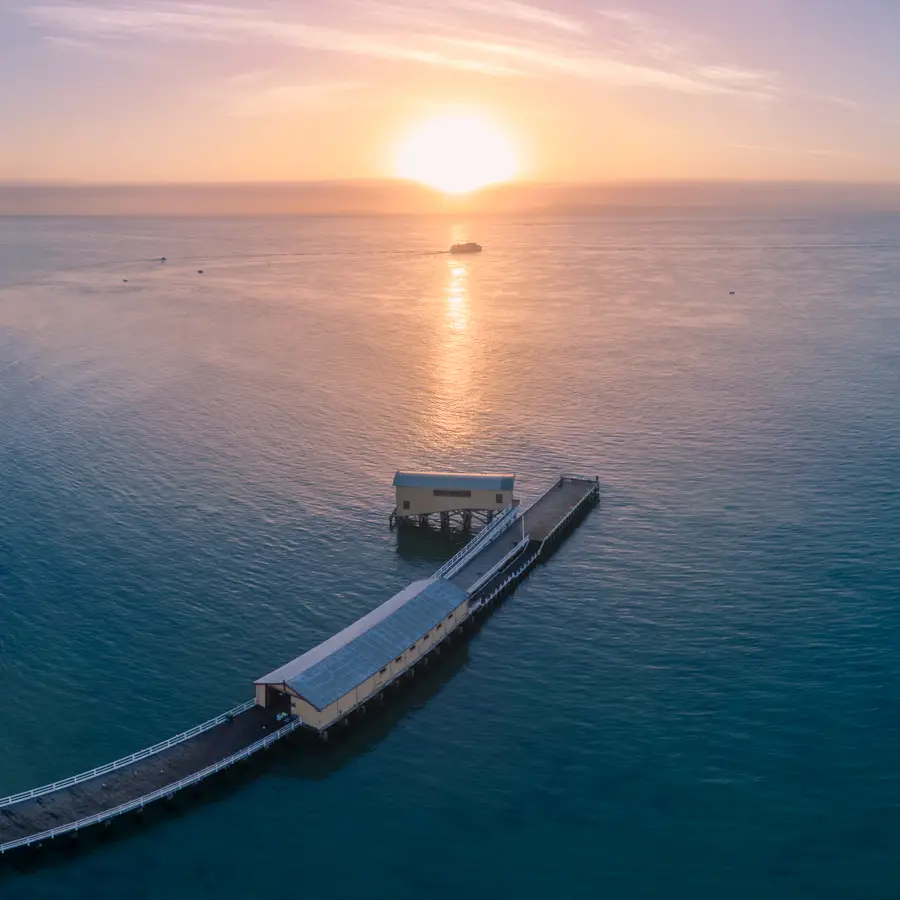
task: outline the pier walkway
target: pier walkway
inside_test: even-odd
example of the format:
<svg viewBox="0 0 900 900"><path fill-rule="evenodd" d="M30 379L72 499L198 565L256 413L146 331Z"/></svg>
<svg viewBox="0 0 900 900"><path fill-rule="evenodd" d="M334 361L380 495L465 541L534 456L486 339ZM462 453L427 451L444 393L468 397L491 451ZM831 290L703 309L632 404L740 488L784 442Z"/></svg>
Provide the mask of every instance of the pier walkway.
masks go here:
<svg viewBox="0 0 900 900"><path fill-rule="evenodd" d="M267 692L265 702L258 698L146 750L62 781L0 799L0 855L24 847L35 846L139 810L158 800L171 799L177 792L209 778L307 725L292 710L291 697ZM547 559L564 536L599 500L599 480L580 476L563 476L527 509L510 506L437 571L432 582L453 582L443 588L461 597L458 624L513 589L532 567ZM409 674L441 643L433 638L432 648L409 663ZM363 701L340 713L345 721ZM384 680L377 692L382 697L390 682Z"/></svg>
<svg viewBox="0 0 900 900"><path fill-rule="evenodd" d="M285 723L277 721L277 713L290 711L286 697L280 708L262 708L250 702L152 748L63 781L0 800L0 853L76 831L143 807L158 799L171 798L175 793L224 769L292 732L301 724L296 721Z"/></svg>

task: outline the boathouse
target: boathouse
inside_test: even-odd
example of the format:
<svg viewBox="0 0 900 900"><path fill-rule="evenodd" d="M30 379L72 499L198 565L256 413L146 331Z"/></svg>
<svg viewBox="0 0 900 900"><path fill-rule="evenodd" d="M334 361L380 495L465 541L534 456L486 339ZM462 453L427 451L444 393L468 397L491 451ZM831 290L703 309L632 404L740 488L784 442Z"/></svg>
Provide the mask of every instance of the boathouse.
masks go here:
<svg viewBox="0 0 900 900"><path fill-rule="evenodd" d="M433 577L414 582L373 611L311 650L255 682L257 705L268 706L282 694L290 696L291 710L306 726L321 732L381 692L448 636L467 616L468 596L466 591L446 579Z"/></svg>
<svg viewBox="0 0 900 900"><path fill-rule="evenodd" d="M517 503L514 498L515 474L396 472L393 483L396 491L396 506L391 520L417 520L426 523L431 515L438 515L442 527L448 527L452 520L466 529L471 526L473 515L480 520L490 521L494 514Z"/></svg>

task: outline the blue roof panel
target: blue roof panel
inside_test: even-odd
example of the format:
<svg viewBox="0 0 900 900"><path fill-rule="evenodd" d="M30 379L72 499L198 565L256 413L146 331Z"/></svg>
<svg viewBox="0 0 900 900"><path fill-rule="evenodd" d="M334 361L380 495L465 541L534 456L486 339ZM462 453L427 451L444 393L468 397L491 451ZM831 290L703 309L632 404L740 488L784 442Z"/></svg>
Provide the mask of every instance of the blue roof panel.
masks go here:
<svg viewBox="0 0 900 900"><path fill-rule="evenodd" d="M380 670L410 647L466 600L466 592L451 582L441 579L431 583L388 616L331 654L286 682L290 688L321 710L349 692Z"/></svg>
<svg viewBox="0 0 900 900"><path fill-rule="evenodd" d="M509 474L461 473L426 473L396 472L393 483L395 487L402 487L436 489L457 489L503 491L513 491L515 475Z"/></svg>

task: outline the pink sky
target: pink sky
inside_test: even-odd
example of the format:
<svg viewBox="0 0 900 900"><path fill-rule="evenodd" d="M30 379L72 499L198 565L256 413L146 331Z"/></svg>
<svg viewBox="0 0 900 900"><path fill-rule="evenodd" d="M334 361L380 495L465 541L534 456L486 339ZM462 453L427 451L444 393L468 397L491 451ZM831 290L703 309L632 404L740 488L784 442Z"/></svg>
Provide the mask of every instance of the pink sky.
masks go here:
<svg viewBox="0 0 900 900"><path fill-rule="evenodd" d="M244 181L370 178L395 175L396 150L406 130L429 116L456 109L485 117L505 131L516 149L523 178L545 181L589 181L628 178L706 178L900 181L900 61L893 49L900 26L900 6L879 0L682 0L609 4L584 0L329 0L325 2L188 3L165 0L0 0L0 179L75 179L91 181Z"/></svg>

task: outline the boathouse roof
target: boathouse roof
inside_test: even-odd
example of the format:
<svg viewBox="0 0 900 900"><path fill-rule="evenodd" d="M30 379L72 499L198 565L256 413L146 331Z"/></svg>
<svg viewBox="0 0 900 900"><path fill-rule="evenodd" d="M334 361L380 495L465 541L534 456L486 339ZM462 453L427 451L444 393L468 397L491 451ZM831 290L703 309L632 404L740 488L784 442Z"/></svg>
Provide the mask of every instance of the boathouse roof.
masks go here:
<svg viewBox="0 0 900 900"><path fill-rule="evenodd" d="M404 472L397 471L393 483L395 487L438 489L484 490L491 491L510 491L514 489L515 474L461 473Z"/></svg>
<svg viewBox="0 0 900 900"><path fill-rule="evenodd" d="M256 684L284 684L321 710L349 692L379 671L410 647L466 600L466 592L454 584L443 579L433 578L414 582L373 611L303 655L258 680Z"/></svg>

